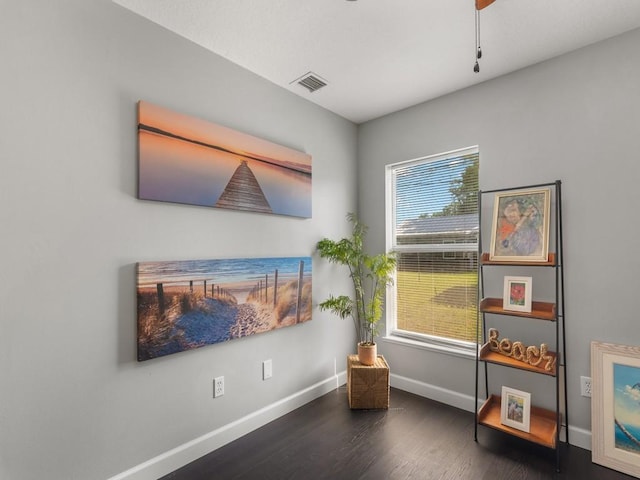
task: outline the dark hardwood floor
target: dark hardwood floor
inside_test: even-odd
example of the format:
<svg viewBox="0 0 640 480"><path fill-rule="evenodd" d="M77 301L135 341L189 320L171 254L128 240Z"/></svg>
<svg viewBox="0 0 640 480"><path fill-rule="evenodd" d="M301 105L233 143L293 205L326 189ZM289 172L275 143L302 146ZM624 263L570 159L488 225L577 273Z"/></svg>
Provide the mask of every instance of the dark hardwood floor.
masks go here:
<svg viewBox="0 0 640 480"><path fill-rule="evenodd" d="M556 473L556 452L484 427L479 427L478 442L474 442L474 414L393 388L389 410L349 410L345 388L341 387L166 476L161 480L248 479L350 479L455 479L518 480L522 479L597 480L631 479L631 477L591 463L591 452L580 448L562 444L561 473Z"/></svg>

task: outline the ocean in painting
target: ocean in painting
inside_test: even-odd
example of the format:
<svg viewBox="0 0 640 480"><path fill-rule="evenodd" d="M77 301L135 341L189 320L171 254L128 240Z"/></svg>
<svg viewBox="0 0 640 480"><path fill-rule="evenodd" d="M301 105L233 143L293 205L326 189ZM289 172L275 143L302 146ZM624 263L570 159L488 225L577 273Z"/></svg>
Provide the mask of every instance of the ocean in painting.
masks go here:
<svg viewBox="0 0 640 480"><path fill-rule="evenodd" d="M620 449L640 455L640 445L629 438L621 429L616 426L615 429L615 447ZM640 442L640 428L628 425L624 425L624 427L627 431L630 434L636 439Z"/></svg>
<svg viewBox="0 0 640 480"><path fill-rule="evenodd" d="M221 259L154 262L142 262L137 265L138 353L138 360L145 360L305 322L311 319L312 304L311 291L311 257L287 257L281 258Z"/></svg>
<svg viewBox="0 0 640 480"><path fill-rule="evenodd" d="M630 452L640 454L640 368L635 365L630 365L613 362L613 378L615 438L615 447Z"/></svg>
<svg viewBox="0 0 640 480"><path fill-rule="evenodd" d="M251 280L260 280L264 275L278 270L281 277L286 276L293 278L298 274L300 261L304 263L304 275L311 276L311 257L295 257L273 258L267 257L265 258L192 260L153 262L142 262L138 264L138 285L154 285L158 283L168 283L186 285L192 280L214 279L216 283L229 284Z"/></svg>

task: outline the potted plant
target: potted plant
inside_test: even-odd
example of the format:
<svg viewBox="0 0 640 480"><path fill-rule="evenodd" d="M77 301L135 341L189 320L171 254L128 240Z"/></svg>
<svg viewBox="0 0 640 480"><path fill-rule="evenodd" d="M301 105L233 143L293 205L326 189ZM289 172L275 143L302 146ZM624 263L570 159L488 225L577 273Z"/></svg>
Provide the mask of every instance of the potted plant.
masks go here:
<svg viewBox="0 0 640 480"><path fill-rule="evenodd" d="M354 298L344 295L336 296L332 295L326 300L319 304L320 310L329 310L344 319L348 317L352 318L357 333L359 361L366 365L373 365L377 356L377 347L375 343L375 337L377 333L377 325L382 315L382 309L386 287L393 282L393 275L396 265L396 259L393 253L385 253L371 256L364 252L363 245L367 227L359 221L355 214L349 213L346 217L352 225L352 232L350 237L336 241L326 238L320 240L317 244L317 250L321 258L327 259L331 262L348 267L355 294Z"/></svg>

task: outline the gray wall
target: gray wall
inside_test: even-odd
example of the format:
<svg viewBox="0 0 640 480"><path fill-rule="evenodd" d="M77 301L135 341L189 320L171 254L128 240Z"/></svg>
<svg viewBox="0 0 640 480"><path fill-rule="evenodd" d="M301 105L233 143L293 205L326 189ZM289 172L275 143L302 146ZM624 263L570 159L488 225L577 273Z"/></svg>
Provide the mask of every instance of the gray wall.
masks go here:
<svg viewBox="0 0 640 480"><path fill-rule="evenodd" d="M638 326L637 290L640 261L636 253L640 228L635 220L639 194L640 165L637 144L640 131L640 29L514 73L361 125L359 136L359 198L361 219L370 225L371 249L384 249L384 199L380 193L384 187L384 165L473 145L480 145L480 183L483 190L562 180L565 246L568 389L570 424L577 429L590 430L590 400L580 396L579 375L590 375L590 340L597 340L640 345L640 330ZM396 375L405 376L422 383L473 397L474 361L383 342L381 348Z"/></svg>
<svg viewBox="0 0 640 480"><path fill-rule="evenodd" d="M639 124L640 30L487 83L362 125L357 145L357 127L105 0L3 1L0 53L3 63L0 127L0 212L2 264L0 280L0 479L105 479L287 399L335 376L355 343L350 324L316 311L311 323L138 364L135 355L135 265L136 261L263 256L312 255L315 242L322 236L338 237L349 231L343 216L360 202L362 219L371 226L370 249L383 250L384 164L475 144L480 145L482 189L560 179L564 182L569 348L569 393L573 426L589 429L589 401L579 397L578 375L589 374L589 340L640 344L634 301L639 259L633 255L638 227L633 222L639 170L635 141ZM312 154L314 162L313 219L307 220L140 201L136 199L136 103L140 98ZM395 374L467 396L474 394L472 361L383 343L381 347ZM314 260L314 299L348 287L344 274ZM226 396L212 400L212 378L225 375ZM260 381L261 361L273 358L274 379ZM317 346L319 353L311 359L309 351ZM359 200L352 186L360 185Z"/></svg>
<svg viewBox="0 0 640 480"><path fill-rule="evenodd" d="M334 358L341 372L355 342L351 324L314 309L314 320L305 324L141 363L136 362L135 265L136 261L313 255L315 242L323 236L340 237L349 231L343 215L356 208L356 126L105 0L2 1L0 56L2 63L0 131L0 211L2 266L0 273L0 479L106 479L335 376ZM136 102L141 99L209 120L313 155L313 219L301 219L136 200L137 151ZM314 299L325 297L329 286L349 288L345 276L314 258ZM226 380L226 396L212 399L212 379L223 374ZM261 381L261 361L272 357L274 378Z"/></svg>

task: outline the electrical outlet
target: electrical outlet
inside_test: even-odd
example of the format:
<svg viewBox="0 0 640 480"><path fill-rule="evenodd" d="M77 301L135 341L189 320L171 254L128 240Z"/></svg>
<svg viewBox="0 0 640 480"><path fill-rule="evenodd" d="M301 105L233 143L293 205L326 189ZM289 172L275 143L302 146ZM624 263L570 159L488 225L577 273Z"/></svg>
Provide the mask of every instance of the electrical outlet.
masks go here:
<svg viewBox="0 0 640 480"><path fill-rule="evenodd" d="M263 361L263 380L270 379L273 375L272 364L272 360L268 358L268 360Z"/></svg>
<svg viewBox="0 0 640 480"><path fill-rule="evenodd" d="M592 391L592 381L591 377L580 376L581 396L587 397L591 397Z"/></svg>
<svg viewBox="0 0 640 480"><path fill-rule="evenodd" d="M216 377L214 380L214 395L213 393L214 398L216 398L224 395L224 376L219 376L221 377Z"/></svg>

